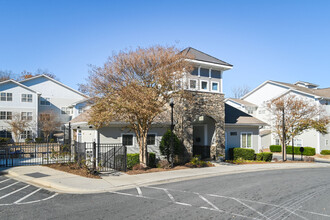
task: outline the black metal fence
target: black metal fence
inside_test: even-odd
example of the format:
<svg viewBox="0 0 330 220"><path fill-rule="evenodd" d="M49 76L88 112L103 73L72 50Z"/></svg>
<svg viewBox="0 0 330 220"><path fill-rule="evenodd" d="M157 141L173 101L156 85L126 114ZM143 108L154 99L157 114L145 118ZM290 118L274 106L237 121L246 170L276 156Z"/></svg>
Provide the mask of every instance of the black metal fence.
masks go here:
<svg viewBox="0 0 330 220"><path fill-rule="evenodd" d="M100 171L109 171L113 170L126 171L127 163L127 152L126 147L120 144L85 143L80 143L76 142L71 145L63 145L56 143L26 143L6 144L0 145L0 166L11 167L15 166L34 165L61 163L76 162L81 165L83 164L92 169Z"/></svg>

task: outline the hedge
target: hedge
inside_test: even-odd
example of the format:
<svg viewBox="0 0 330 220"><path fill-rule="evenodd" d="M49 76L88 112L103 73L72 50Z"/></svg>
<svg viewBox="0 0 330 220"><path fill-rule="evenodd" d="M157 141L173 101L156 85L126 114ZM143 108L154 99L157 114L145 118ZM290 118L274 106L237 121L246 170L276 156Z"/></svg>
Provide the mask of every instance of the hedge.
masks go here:
<svg viewBox="0 0 330 220"><path fill-rule="evenodd" d="M134 165L139 164L140 160L139 162L139 153L134 153L136 154L127 154L127 169L132 169ZM151 152L148 153L149 157L149 161L148 159L149 163L148 166L153 168L156 167L156 157L155 153Z"/></svg>
<svg viewBox="0 0 330 220"><path fill-rule="evenodd" d="M246 160L254 160L255 158L255 151L253 149L237 148L230 148L230 152L232 156L233 160L236 160L240 158Z"/></svg>
<svg viewBox="0 0 330 220"><path fill-rule="evenodd" d="M325 155L330 155L330 150L322 150L320 154Z"/></svg>
<svg viewBox="0 0 330 220"><path fill-rule="evenodd" d="M256 154L256 160L258 161L262 161L271 162L273 154L269 152L262 152L264 153L260 153Z"/></svg>
<svg viewBox="0 0 330 220"><path fill-rule="evenodd" d="M310 156L312 156L316 154L315 149L316 148L308 147L304 147L304 150L303 155ZM270 147L270 151L273 152L281 152L281 145L271 145ZM300 149L300 147L294 147L294 154L299 155L301 154ZM287 146L286 149L287 154L292 154L292 146Z"/></svg>

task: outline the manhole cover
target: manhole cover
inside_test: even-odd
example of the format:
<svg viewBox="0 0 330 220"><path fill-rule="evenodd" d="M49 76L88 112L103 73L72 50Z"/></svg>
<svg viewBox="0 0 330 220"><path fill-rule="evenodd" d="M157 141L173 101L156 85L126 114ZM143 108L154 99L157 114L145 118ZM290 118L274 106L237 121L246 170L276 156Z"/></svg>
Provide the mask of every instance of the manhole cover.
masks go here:
<svg viewBox="0 0 330 220"><path fill-rule="evenodd" d="M49 176L49 175L38 172L33 172L35 173L24 174L27 176L29 176L35 178L40 178Z"/></svg>

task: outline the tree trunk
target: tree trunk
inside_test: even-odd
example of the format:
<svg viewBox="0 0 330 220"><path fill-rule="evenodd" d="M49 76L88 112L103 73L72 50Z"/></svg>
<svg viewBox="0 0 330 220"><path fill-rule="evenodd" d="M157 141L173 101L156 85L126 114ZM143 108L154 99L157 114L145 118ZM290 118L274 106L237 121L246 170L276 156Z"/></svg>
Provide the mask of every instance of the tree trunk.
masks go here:
<svg viewBox="0 0 330 220"><path fill-rule="evenodd" d="M140 137L138 143L139 141L139 155L140 165L143 167L147 167L148 163L148 159L147 144L146 142L147 136L146 134L142 134Z"/></svg>

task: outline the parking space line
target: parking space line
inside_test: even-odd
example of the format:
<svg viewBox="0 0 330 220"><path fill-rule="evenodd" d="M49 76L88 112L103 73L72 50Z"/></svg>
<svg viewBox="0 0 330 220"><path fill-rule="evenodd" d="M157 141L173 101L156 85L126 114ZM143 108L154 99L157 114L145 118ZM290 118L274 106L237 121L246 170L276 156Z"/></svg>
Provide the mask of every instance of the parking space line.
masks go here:
<svg viewBox="0 0 330 220"><path fill-rule="evenodd" d="M140 198L141 197L143 196L142 193L142 192L140 188L141 187L136 186L136 189Z"/></svg>
<svg viewBox="0 0 330 220"><path fill-rule="evenodd" d="M1 190L8 188L19 183L20 182L14 182L14 183L4 187L0 189Z"/></svg>
<svg viewBox="0 0 330 220"><path fill-rule="evenodd" d="M204 197L198 193L196 193L199 197L200 198L211 206L216 210L222 212L224 211L222 210L221 210L216 206Z"/></svg>
<svg viewBox="0 0 330 220"><path fill-rule="evenodd" d="M48 200L53 198L59 194L57 193L53 194L53 195L43 199L31 201L27 202L17 203L17 205L29 204L39 202Z"/></svg>
<svg viewBox="0 0 330 220"><path fill-rule="evenodd" d="M167 189L163 189L163 190L173 202L176 202L173 196L169 193Z"/></svg>
<svg viewBox="0 0 330 220"><path fill-rule="evenodd" d="M0 181L0 183L1 183L5 182L11 179L6 179L2 181Z"/></svg>
<svg viewBox="0 0 330 220"><path fill-rule="evenodd" d="M22 201L31 196L37 192L41 190L41 188L38 189L25 196L14 202L14 204L16 204Z"/></svg>
<svg viewBox="0 0 330 220"><path fill-rule="evenodd" d="M31 185L27 185L21 188L11 192L5 195L0 197L0 200L9 196L24 189L30 186Z"/></svg>

